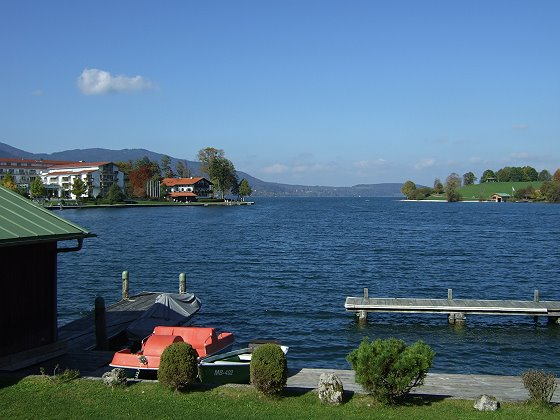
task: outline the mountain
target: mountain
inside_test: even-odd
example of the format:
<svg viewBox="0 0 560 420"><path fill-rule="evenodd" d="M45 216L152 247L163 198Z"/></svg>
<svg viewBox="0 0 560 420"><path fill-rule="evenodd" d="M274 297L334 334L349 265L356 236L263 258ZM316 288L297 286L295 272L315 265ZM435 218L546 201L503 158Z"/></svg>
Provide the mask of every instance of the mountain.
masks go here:
<svg viewBox="0 0 560 420"><path fill-rule="evenodd" d="M252 188L254 196L267 196L271 197L278 196L337 197L401 197L401 183L360 184L349 187L316 186L294 185L263 181L244 172L237 171L239 179L246 178ZM50 153L31 153L0 142L0 158L13 158L44 159L74 161L123 161L136 160L146 156L151 160L160 162L163 154L144 149L127 149L115 150L100 148L74 149ZM201 175L199 162L185 160L190 170L196 175ZM174 168L177 162L182 159L171 157L171 167Z"/></svg>

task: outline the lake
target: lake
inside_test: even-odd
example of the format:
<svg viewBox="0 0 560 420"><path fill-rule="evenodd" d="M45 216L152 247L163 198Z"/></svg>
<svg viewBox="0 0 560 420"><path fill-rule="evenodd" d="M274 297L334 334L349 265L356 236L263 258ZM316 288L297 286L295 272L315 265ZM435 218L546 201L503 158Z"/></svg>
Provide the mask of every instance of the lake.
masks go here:
<svg viewBox="0 0 560 420"><path fill-rule="evenodd" d="M541 300L560 300L560 205L509 203L449 203L405 202L390 198L255 198L255 206L207 207L167 207L147 208L66 210L56 213L95 232L99 237L85 240L83 251L59 255L59 323L66 323L92 309L95 296L102 295L109 304L120 299L121 271L130 270L130 291L177 291L179 272L187 272L187 288L202 300L202 308L192 324L213 326L236 333L238 346L256 338L277 339L290 346L289 367L350 368L344 357L365 338L399 337L409 343L422 339L437 351L433 371L488 374L517 374L529 368L547 369L560 375L560 325L548 326L545 318L535 325L531 317L490 317L470 315L463 329L448 325L446 315L414 314L369 314L369 324L362 328L344 308L345 296L359 296L367 286L371 297L408 297L447 298L447 288L453 288L455 298L532 300L535 287L541 291Z"/></svg>

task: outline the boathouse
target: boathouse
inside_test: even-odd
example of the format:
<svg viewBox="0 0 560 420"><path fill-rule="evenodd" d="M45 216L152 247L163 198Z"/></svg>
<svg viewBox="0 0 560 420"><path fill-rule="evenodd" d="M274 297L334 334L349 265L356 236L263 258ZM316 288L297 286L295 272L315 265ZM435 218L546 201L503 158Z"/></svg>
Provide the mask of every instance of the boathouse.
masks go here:
<svg viewBox="0 0 560 420"><path fill-rule="evenodd" d="M505 202L509 200L511 196L509 194L503 193L494 193L491 197L491 201L500 202Z"/></svg>
<svg viewBox="0 0 560 420"><path fill-rule="evenodd" d="M64 219L23 197L3 187L0 187L0 281L3 293L0 308L0 370L12 370L56 356L63 352L62 346L57 341L57 257L58 253L81 250L83 238L95 236L86 230ZM72 241L63 243L59 241Z"/></svg>
<svg viewBox="0 0 560 420"><path fill-rule="evenodd" d="M168 191L167 195L170 200L175 201L182 202L195 201L199 198L212 198L212 182L202 177L190 177L188 178L164 178L161 183Z"/></svg>

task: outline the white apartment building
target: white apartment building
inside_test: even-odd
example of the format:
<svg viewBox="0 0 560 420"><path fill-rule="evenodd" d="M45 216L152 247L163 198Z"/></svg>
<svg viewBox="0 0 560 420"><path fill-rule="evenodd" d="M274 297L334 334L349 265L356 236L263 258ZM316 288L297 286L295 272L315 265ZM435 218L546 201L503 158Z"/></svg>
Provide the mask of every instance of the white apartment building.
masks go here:
<svg viewBox="0 0 560 420"><path fill-rule="evenodd" d="M41 171L48 169L50 167L72 163L74 162L52 160L34 159L10 158L0 158L0 179L2 179L9 173L14 179L15 183L27 189L34 179L41 176Z"/></svg>
<svg viewBox="0 0 560 420"><path fill-rule="evenodd" d="M42 171L41 174L42 180L51 196L74 199L78 198L72 192L72 186L75 180L79 178L86 184L87 190L83 197L90 197L94 198L107 193L111 185L115 183L124 191L124 174L113 162L74 162L66 164L54 166Z"/></svg>

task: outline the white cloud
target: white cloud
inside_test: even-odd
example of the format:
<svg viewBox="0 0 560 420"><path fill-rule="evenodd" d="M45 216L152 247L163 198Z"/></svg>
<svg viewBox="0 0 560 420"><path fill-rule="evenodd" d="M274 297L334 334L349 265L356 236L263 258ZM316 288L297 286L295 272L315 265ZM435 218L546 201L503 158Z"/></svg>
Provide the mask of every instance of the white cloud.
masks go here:
<svg viewBox="0 0 560 420"><path fill-rule="evenodd" d="M509 155L509 159L512 160L527 159L534 158L529 153L525 152L515 152L517 153L512 153Z"/></svg>
<svg viewBox="0 0 560 420"><path fill-rule="evenodd" d="M387 160L380 158L379 159L369 160L363 160L357 161L353 163L353 166L360 169L366 169L374 167L378 167L387 164Z"/></svg>
<svg viewBox="0 0 560 420"><path fill-rule="evenodd" d="M279 174L287 172L289 168L285 165L279 163L275 163L275 164L265 167L261 170L265 173L270 174Z"/></svg>
<svg viewBox="0 0 560 420"><path fill-rule="evenodd" d="M154 87L150 81L139 75L130 77L122 75L113 76L109 72L97 69L87 69L86 67L78 78L77 83L78 87L83 94L90 95L98 95L107 93L140 91L150 89Z"/></svg>
<svg viewBox="0 0 560 420"><path fill-rule="evenodd" d="M423 159L416 163L414 166L415 169L419 170L427 168L434 166L434 165L436 162L434 158L426 158L428 159Z"/></svg>

